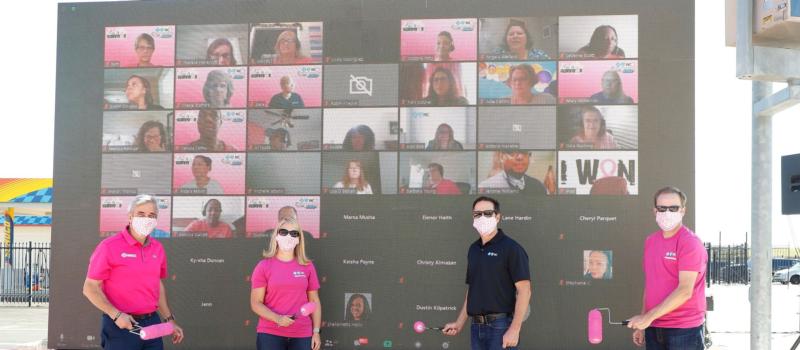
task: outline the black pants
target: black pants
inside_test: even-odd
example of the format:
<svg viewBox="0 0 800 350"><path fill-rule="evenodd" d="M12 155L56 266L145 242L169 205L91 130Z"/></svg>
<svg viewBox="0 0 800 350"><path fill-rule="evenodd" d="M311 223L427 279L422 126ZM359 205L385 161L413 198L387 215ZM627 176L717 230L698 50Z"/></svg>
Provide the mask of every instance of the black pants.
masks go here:
<svg viewBox="0 0 800 350"><path fill-rule="evenodd" d="M104 314L102 318L101 341L101 347L105 350L163 350L163 343L162 338L158 338L149 340L142 340L138 335L131 333L126 329L120 329L109 316ZM160 323L159 315L155 313L153 315L145 319L138 321L140 326L144 327Z"/></svg>

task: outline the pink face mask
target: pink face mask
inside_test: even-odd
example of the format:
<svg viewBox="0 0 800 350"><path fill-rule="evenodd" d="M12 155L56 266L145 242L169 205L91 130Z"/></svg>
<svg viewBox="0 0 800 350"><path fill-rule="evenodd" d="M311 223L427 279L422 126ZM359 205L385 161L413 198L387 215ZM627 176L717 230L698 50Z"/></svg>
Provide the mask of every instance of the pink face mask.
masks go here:
<svg viewBox="0 0 800 350"><path fill-rule="evenodd" d="M140 235L147 236L156 228L157 224L157 219L153 218L143 217L133 217L131 220L130 225L133 230Z"/></svg>
<svg viewBox="0 0 800 350"><path fill-rule="evenodd" d="M674 212L667 211L665 212L656 212L656 221L659 227L664 231L669 231L673 229L681 223L683 215L680 211Z"/></svg>
<svg viewBox="0 0 800 350"><path fill-rule="evenodd" d="M497 220L493 217L482 216L473 220L473 226L478 232L482 236L486 236L492 233L496 229L497 225Z"/></svg>
<svg viewBox="0 0 800 350"><path fill-rule="evenodd" d="M278 244L279 249L284 252L293 251L295 247L299 244L299 237L292 237L288 235L285 236L277 235L276 240Z"/></svg>

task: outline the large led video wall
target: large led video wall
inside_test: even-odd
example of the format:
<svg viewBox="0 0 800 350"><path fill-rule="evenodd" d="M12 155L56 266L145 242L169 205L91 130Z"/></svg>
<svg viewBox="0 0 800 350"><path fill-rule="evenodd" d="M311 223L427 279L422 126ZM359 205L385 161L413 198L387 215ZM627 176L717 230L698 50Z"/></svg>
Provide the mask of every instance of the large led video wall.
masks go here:
<svg viewBox="0 0 800 350"><path fill-rule="evenodd" d="M530 318L523 324L521 347L544 349L586 348L586 312L593 307L612 307L615 316L630 317L641 308L643 238L655 228L650 212L654 190L672 184L693 193L693 91L692 4L688 1L565 1L548 5L525 2L387 1L341 1L323 2L159 2L115 4L64 4L60 5L55 174L57 192L54 207L54 276L49 337L52 348L89 348L99 345L99 313L79 294L90 252L99 241L126 227L128 205L136 194L155 194L159 199L158 226L153 236L166 246L170 276L165 280L172 309L187 335L182 349L254 348L257 317L249 308L250 275L278 221L280 210L295 208L321 282L323 349L468 349L469 329L457 337L415 333L410 326L418 319L432 326L455 320L464 301L467 247L478 237L471 227L471 203L479 194L498 198L504 218L499 226L524 246L529 254L533 288ZM611 328L599 349L632 348L628 330Z"/></svg>

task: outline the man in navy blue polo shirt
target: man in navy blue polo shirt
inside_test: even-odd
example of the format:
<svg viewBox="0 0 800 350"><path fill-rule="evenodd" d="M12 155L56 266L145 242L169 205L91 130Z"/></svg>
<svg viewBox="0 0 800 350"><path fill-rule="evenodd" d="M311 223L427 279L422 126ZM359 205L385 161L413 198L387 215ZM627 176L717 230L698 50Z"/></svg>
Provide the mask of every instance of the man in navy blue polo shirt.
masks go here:
<svg viewBox="0 0 800 350"><path fill-rule="evenodd" d="M481 237L469 246L466 282L468 287L464 305L456 321L445 325L442 333L453 336L460 332L468 318L472 319L471 330L471 350L517 349L522 322L527 310L531 296L531 285L527 254L522 246L506 235L497 226L501 218L499 202L488 197L478 197L473 204L473 226Z"/></svg>

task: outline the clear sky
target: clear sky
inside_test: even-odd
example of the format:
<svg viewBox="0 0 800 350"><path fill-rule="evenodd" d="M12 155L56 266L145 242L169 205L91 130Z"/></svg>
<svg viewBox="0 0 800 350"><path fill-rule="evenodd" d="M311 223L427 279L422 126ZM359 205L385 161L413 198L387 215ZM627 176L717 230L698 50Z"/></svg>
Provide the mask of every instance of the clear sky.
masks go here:
<svg viewBox="0 0 800 350"><path fill-rule="evenodd" d="M735 49L724 47L724 0L696 0L695 55L696 193L689 203L696 208L696 232L706 241L716 242L721 231L723 244L743 242L750 229L751 119L750 82L737 80L735 76ZM0 126L0 149L5 153L0 168L0 178L27 177L52 177L57 15L57 3L64 1L48 0L18 2L0 13L0 25L6 35L4 42L6 48L15 47L13 51L8 50L0 58L4 67L16 67L4 71L5 82L15 82L1 87L6 105ZM800 216L780 216L780 195L778 191L781 155L800 153L800 141L797 136L800 129L800 106L776 115L773 126L773 193L773 242L775 246L800 246ZM35 18L36 26L29 24ZM782 88L776 84L775 91Z"/></svg>

